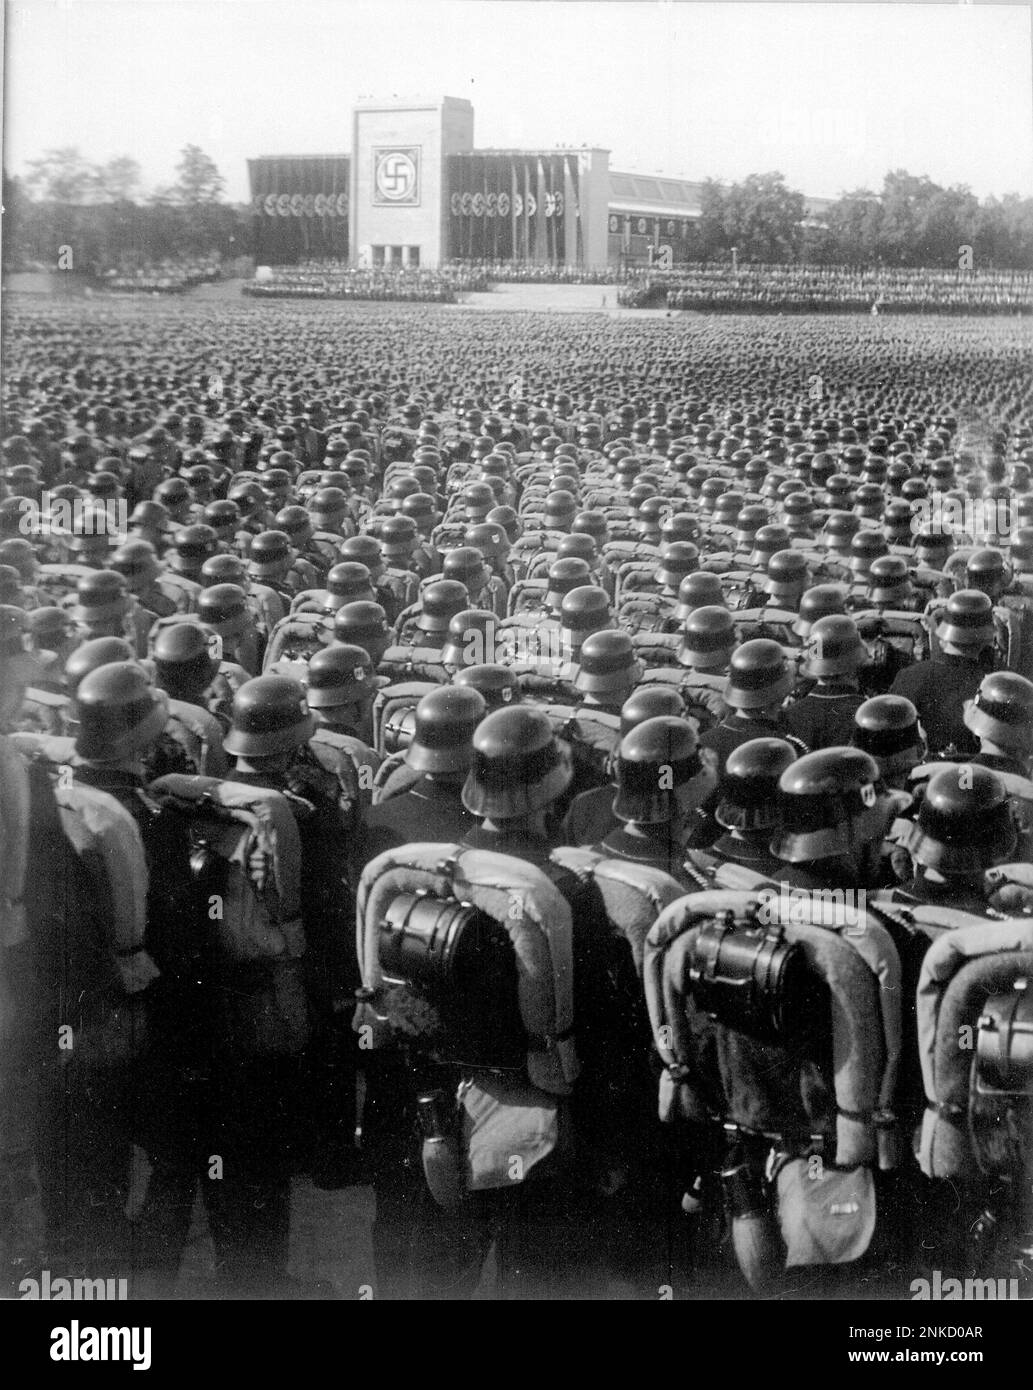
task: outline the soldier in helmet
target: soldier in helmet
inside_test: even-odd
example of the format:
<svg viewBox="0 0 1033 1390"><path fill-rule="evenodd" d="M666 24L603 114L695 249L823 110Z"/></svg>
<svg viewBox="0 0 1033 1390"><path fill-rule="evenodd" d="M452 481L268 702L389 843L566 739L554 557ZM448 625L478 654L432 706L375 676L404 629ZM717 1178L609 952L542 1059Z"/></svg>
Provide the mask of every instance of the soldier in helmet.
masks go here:
<svg viewBox="0 0 1033 1390"><path fill-rule="evenodd" d="M339 608L335 614L333 631L335 641L359 646L368 653L374 669L378 667L385 652L392 642L392 636L384 608L378 603L366 601L351 601Z"/></svg>
<svg viewBox="0 0 1033 1390"><path fill-rule="evenodd" d="M163 581L162 571L154 548L147 540L126 540L111 556L111 568L125 577L128 590L142 607L159 618L185 611L188 601L183 591L166 585Z"/></svg>
<svg viewBox="0 0 1033 1390"><path fill-rule="evenodd" d="M644 720L622 738L616 758L616 795L613 802L613 815L619 823L595 847L602 855L661 868L691 890L699 885L683 869L687 828L691 818L716 786L715 759L711 750L700 750L693 726L683 717L660 716Z"/></svg>
<svg viewBox="0 0 1033 1390"><path fill-rule="evenodd" d="M924 761L927 751L926 740L914 704L900 695L884 694L871 697L858 707L854 715L854 729L851 739L852 745L869 754L877 762L881 778L887 787L902 790L907 788L911 771Z"/></svg>
<svg viewBox="0 0 1033 1390"><path fill-rule="evenodd" d="M473 760L462 790L462 804L480 823L463 837L466 844L524 858L540 866L547 865L552 846L552 824L549 812L572 782L573 770L569 746L554 736L551 723L543 712L521 705L494 713L482 721L473 735Z"/></svg>
<svg viewBox="0 0 1033 1390"><path fill-rule="evenodd" d="M601 840L618 824L612 809L617 790L614 767L609 781L606 786L590 788L575 795L563 823L562 842L573 845L590 845ZM622 739L640 724L649 719L664 716L675 718L685 718L685 702L679 691L671 686L646 684L638 686L625 702L620 711L620 735Z"/></svg>
<svg viewBox="0 0 1033 1390"><path fill-rule="evenodd" d="M771 852L771 839L781 828L780 778L797 756L797 750L782 738L759 738L742 743L729 754L719 785L714 816L724 832L709 847L703 859L736 864L773 879L780 877L782 864ZM690 851L690 863L697 863L698 851Z"/></svg>
<svg viewBox="0 0 1033 1390"><path fill-rule="evenodd" d="M207 710L218 719L224 728L229 727L232 702L235 692L250 677L243 667L213 654L219 649L211 632L197 622L185 620L165 627L158 632L151 656L156 687L165 691L173 699L196 705Z"/></svg>
<svg viewBox="0 0 1033 1390"><path fill-rule="evenodd" d="M318 1184L336 1186L351 1180L357 1160L354 1146L355 1114L355 1072L354 1037L340 1022L337 1014L359 983L350 930L355 922L349 856L360 823L356 796L349 804L338 781L339 752L312 739L316 727L302 684L285 675L265 675L246 682L234 695L231 728L224 741L225 751L237 761L229 780L289 793L301 840L302 921L306 940L305 968L312 1034L303 1061L312 1122L308 1137L310 1170Z"/></svg>
<svg viewBox="0 0 1033 1390"><path fill-rule="evenodd" d="M388 847L423 840L460 841L480 824L477 817L462 804L462 789L473 760L472 738L488 707L479 691L467 685L452 685L428 692L417 704L412 739L404 754L408 785L404 791L382 800L365 815L357 853L358 869Z"/></svg>
<svg viewBox="0 0 1033 1390"><path fill-rule="evenodd" d="M232 583L218 583L202 590L197 597L197 617L218 638L221 658L236 663L251 675L257 674L261 664L261 642L244 588Z"/></svg>
<svg viewBox="0 0 1033 1390"><path fill-rule="evenodd" d="M318 729L334 734L336 743L345 748L357 768L368 768L365 780L378 769L380 758L368 744L372 734L371 709L377 686L372 663L368 653L358 645L335 642L313 654L308 664L306 685L309 706L315 718Z"/></svg>
<svg viewBox="0 0 1033 1390"><path fill-rule="evenodd" d="M974 698L984 675L992 668L995 633L991 601L984 592L961 589L947 600L937 632L940 653L929 660L917 662L901 671L894 680L891 692L909 699L917 710L932 752L938 754L952 748L964 755L978 752L978 741L965 725L963 715L965 702Z"/></svg>
<svg viewBox="0 0 1033 1390"><path fill-rule="evenodd" d="M985 910L984 874L995 865L1007 863L1014 855L1019 836L1007 792L998 775L986 767L961 763L935 771L919 794L918 812L903 844L913 864L913 877L894 893L894 900L941 904L982 915Z"/></svg>
<svg viewBox="0 0 1033 1390"><path fill-rule="evenodd" d="M183 825L157 809L145 794L145 761L167 725L169 710L167 695L151 686L143 669L136 662L114 661L88 671L75 690L77 727L73 781L111 795L134 818L141 837L148 870L146 949L161 974L146 990L150 1046L139 1067L132 1117L134 1138L147 1152L155 1169L141 1220L145 1251L161 1250L169 1233L166 1221L172 1216L161 1174L195 1143L199 1076L208 1064L208 1044L204 982L206 975L207 906L200 898L190 869L190 845Z"/></svg>
<svg viewBox="0 0 1033 1390"><path fill-rule="evenodd" d="M718 723L701 736L701 746L712 749L716 754L720 774L731 751L740 744L757 737L785 738L788 734L782 705L794 686L794 676L782 648L771 639L757 638L744 643L733 651L722 697L728 711Z"/></svg>
<svg viewBox="0 0 1033 1390"><path fill-rule="evenodd" d="M396 631L399 642L413 642L419 646L441 650L446 642L450 623L455 616L470 607L470 599L465 584L453 579L435 579L425 586L416 611L410 610L400 615Z"/></svg>
<svg viewBox="0 0 1033 1390"><path fill-rule="evenodd" d="M964 703L963 718L966 728L979 739L980 751L970 760L974 764L1029 779L1033 767L1033 683L1015 672L999 670L984 677L973 699Z"/></svg>
<svg viewBox="0 0 1033 1390"><path fill-rule="evenodd" d="M583 707L597 708L618 715L640 680L643 670L642 664L636 659L633 642L626 632L604 630L588 634L581 646L574 686L583 696Z"/></svg>
<svg viewBox="0 0 1033 1390"><path fill-rule="evenodd" d="M71 610L73 618L78 622L86 640L104 636L124 636L132 643L136 656L146 655L148 635L155 618L140 607L128 591L124 577L115 570L99 570L88 576L83 576L77 584L75 605Z"/></svg>
<svg viewBox="0 0 1033 1390"><path fill-rule="evenodd" d="M868 659L868 653L851 618L844 615L831 615L820 619L812 625L805 641L801 676L815 682L808 693L792 700L784 712L786 728L806 747L812 750L844 744L852 737L854 712L862 702L858 672Z"/></svg>
<svg viewBox="0 0 1033 1390"><path fill-rule="evenodd" d="M770 841L770 850L781 862L780 880L806 888L876 889L891 879L883 859L885 841L892 819L909 798L899 793L890 793L881 787L878 768L873 758L855 748L835 747L807 753L788 766L780 776L781 824Z"/></svg>

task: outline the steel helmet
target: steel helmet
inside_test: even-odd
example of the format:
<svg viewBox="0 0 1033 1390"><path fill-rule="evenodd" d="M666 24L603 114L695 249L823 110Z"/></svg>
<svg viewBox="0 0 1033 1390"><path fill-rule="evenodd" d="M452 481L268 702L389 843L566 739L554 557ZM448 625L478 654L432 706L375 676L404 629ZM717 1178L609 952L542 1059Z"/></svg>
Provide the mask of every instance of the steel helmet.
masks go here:
<svg viewBox="0 0 1033 1390"><path fill-rule="evenodd" d="M307 743L315 729L315 721L309 709L304 687L297 681L284 675L265 675L246 681L235 693L232 706L232 725L224 740L225 751L235 757L268 757L295 749Z"/></svg>
<svg viewBox="0 0 1033 1390"><path fill-rule="evenodd" d="M868 597L873 603L887 605L894 607L903 607L913 599L914 594L906 560L901 556L888 555L877 558L872 562L867 578Z"/></svg>
<svg viewBox="0 0 1033 1390"><path fill-rule="evenodd" d="M460 612L469 607L470 595L465 584L455 579L442 579L429 583L423 591L420 602L420 609L415 624L422 634L444 636L453 617Z"/></svg>
<svg viewBox="0 0 1033 1390"><path fill-rule="evenodd" d="M874 759L859 749L843 746L807 753L788 766L779 779L782 825L771 842L770 851L781 860L792 863L822 860L847 854L884 833L888 799L878 791L879 769Z"/></svg>
<svg viewBox="0 0 1033 1390"><path fill-rule="evenodd" d="M351 601L338 609L334 617L333 626L334 641L342 643L357 645L368 652L374 666L379 665L384 653L391 644L392 636L383 607L378 603L367 601Z"/></svg>
<svg viewBox="0 0 1033 1390"><path fill-rule="evenodd" d="M965 702L963 719L965 724L978 737L987 739L996 745L1026 756L1033 750L1033 683L1016 672L1001 670L984 676L974 699Z"/></svg>
<svg viewBox="0 0 1033 1390"><path fill-rule="evenodd" d="M784 653L778 643L766 638L755 638L744 643L733 651L729 665L729 673L725 683L724 698L726 704L733 709L759 709L782 702L793 688L794 678Z"/></svg>
<svg viewBox="0 0 1033 1390"><path fill-rule="evenodd" d="M160 736L168 719L169 710L167 694L151 685L143 668L135 662L122 660L100 665L83 676L75 691L75 708L78 721L75 750L80 757L91 762L116 762L145 752Z"/></svg>
<svg viewBox="0 0 1033 1390"><path fill-rule="evenodd" d="M567 744L554 736L549 718L545 713L524 704L495 711L480 722L473 736L473 762L462 792L463 805L474 815L502 820L522 817L544 809L557 799L569 786L573 775L570 750Z"/></svg>
<svg viewBox="0 0 1033 1390"><path fill-rule="evenodd" d="M123 620L130 612L132 604L125 578L115 570L98 570L79 579L76 588L76 604L72 610L73 618L87 627Z"/></svg>
<svg viewBox="0 0 1033 1390"><path fill-rule="evenodd" d="M714 815L718 823L727 829L743 831L773 830L780 825L781 813L779 786L781 776L797 756L792 746L781 738L765 737L750 740L736 747L729 755L719 781L718 802Z"/></svg>
<svg viewBox="0 0 1033 1390"><path fill-rule="evenodd" d="M78 685L90 672L108 664L130 662L135 660L133 649L126 640L116 637L103 637L82 643L66 660L64 669L67 689L73 694Z"/></svg>
<svg viewBox="0 0 1033 1390"><path fill-rule="evenodd" d="M750 564L759 569L765 569L770 558L775 554L791 547L793 537L786 526L774 523L769 523L758 528L753 539L753 548L749 557Z"/></svg>
<svg viewBox="0 0 1033 1390"><path fill-rule="evenodd" d="M718 605L705 605L694 609L684 621L682 636L678 651L678 660L681 665L704 671L722 669L728 665L731 653L738 640L732 615L725 607Z"/></svg>
<svg viewBox="0 0 1033 1390"><path fill-rule="evenodd" d="M768 558L762 585L763 590L768 596L789 604L796 603L810 584L810 574L805 557L800 551L784 549L776 552Z"/></svg>
<svg viewBox="0 0 1033 1390"><path fill-rule="evenodd" d="M634 645L630 635L622 631L604 630L592 633L585 637L580 649L578 670L575 679L575 687L584 694L610 695L633 688L642 675L643 668L635 656Z"/></svg>
<svg viewBox="0 0 1033 1390"><path fill-rule="evenodd" d="M840 675L854 675L868 660L868 652L851 617L841 614L833 614L818 619L811 627L804 644L804 654L801 673L808 678L817 679Z"/></svg>
<svg viewBox="0 0 1033 1390"><path fill-rule="evenodd" d="M548 570L545 600L548 607L558 611L566 594L579 587L590 587L592 583L592 574L588 561L575 557L555 559Z"/></svg>
<svg viewBox="0 0 1033 1390"><path fill-rule="evenodd" d="M620 731L622 737L647 720L662 716L682 718L686 715L683 697L677 689L666 685L639 685L622 705L620 716L621 720Z"/></svg>
<svg viewBox="0 0 1033 1390"><path fill-rule="evenodd" d="M213 681L219 670L219 662L212 654L211 633L198 622L185 619L161 629L156 637L152 652L152 660L155 673L155 684L176 699L196 701Z"/></svg>
<svg viewBox="0 0 1033 1390"><path fill-rule="evenodd" d="M565 638L569 643L574 657L578 654L585 639L590 633L613 627L615 623L610 611L609 598L604 589L595 585L583 585L570 590L563 596L560 608L560 626Z"/></svg>
<svg viewBox="0 0 1033 1390"><path fill-rule="evenodd" d="M242 635L250 626L250 617L245 590L233 583L221 583L202 590L197 599L197 616L201 622L223 637L236 637Z"/></svg>
<svg viewBox="0 0 1033 1390"><path fill-rule="evenodd" d="M484 697L488 712L521 702L521 691L516 674L508 667L498 664L487 663L465 667L454 674L453 685L468 687L476 690Z"/></svg>
<svg viewBox="0 0 1033 1390"><path fill-rule="evenodd" d="M574 517L570 525L571 534L585 534L591 536L598 546L602 546L608 538L609 528L605 513L597 510L579 511Z"/></svg>
<svg viewBox="0 0 1033 1390"><path fill-rule="evenodd" d="M1015 849L1017 834L1004 785L992 771L975 764L966 764L963 769L947 767L933 773L925 789L916 820L904 845L915 862L944 876L981 874L997 863L1006 862Z"/></svg>
<svg viewBox="0 0 1033 1390"><path fill-rule="evenodd" d="M888 543L881 531L869 530L860 530L851 538L848 565L856 578L867 577L874 559L888 554Z"/></svg>
<svg viewBox="0 0 1033 1390"><path fill-rule="evenodd" d="M813 624L821 618L834 614L845 614L848 591L845 585L835 584L814 585L807 589L800 598L799 609L793 623L793 631L798 636L806 638Z"/></svg>
<svg viewBox="0 0 1033 1390"><path fill-rule="evenodd" d="M223 583L236 584L247 592L250 584L247 572L247 562L237 555L226 553L213 556L202 565L200 578L208 585Z"/></svg>
<svg viewBox="0 0 1033 1390"><path fill-rule="evenodd" d="M656 578L660 585L669 590L679 591L682 580L688 575L697 571L699 567L699 548L691 542L671 542L663 547L656 574Z"/></svg>
<svg viewBox="0 0 1033 1390"><path fill-rule="evenodd" d="M993 607L989 596L981 590L964 589L956 592L948 598L941 621L936 630L937 639L944 650L964 655L979 651L993 645L995 637Z"/></svg>
<svg viewBox="0 0 1033 1390"><path fill-rule="evenodd" d="M308 705L313 710L330 709L372 700L377 690L374 670L369 654L362 648L356 645L334 642L314 653L308 663L306 685Z"/></svg>
<svg viewBox="0 0 1033 1390"><path fill-rule="evenodd" d="M839 511L831 511L827 517L822 532L822 538L827 549L835 553L849 555L853 538L861 529L861 519L851 512Z"/></svg>
<svg viewBox="0 0 1033 1390"><path fill-rule="evenodd" d="M987 547L976 550L968 557L965 573L965 588L973 590L980 590L995 599L1004 593L1011 581L1011 574L1004 557L999 550Z"/></svg>
<svg viewBox="0 0 1033 1390"><path fill-rule="evenodd" d="M341 560L358 562L366 565L375 585L381 579L384 569L383 555L380 544L372 535L361 534L346 539L340 544L338 552Z"/></svg>
<svg viewBox="0 0 1033 1390"><path fill-rule="evenodd" d="M415 770L424 773L468 773L473 761L473 739L475 731L487 712L487 705L482 693L470 686L450 685L428 692L416 705L413 735L405 754L405 762Z"/></svg>
<svg viewBox="0 0 1033 1390"><path fill-rule="evenodd" d="M452 668L495 663L499 640L497 616L492 611L469 608L465 608L453 616L450 620L444 645L441 651L441 661Z"/></svg>
<svg viewBox="0 0 1033 1390"><path fill-rule="evenodd" d="M269 530L259 534L252 540L248 555L248 571L252 577L260 579L277 576L291 560L291 548L288 536L281 530Z"/></svg>
<svg viewBox="0 0 1033 1390"><path fill-rule="evenodd" d="M884 778L901 775L922 762L927 752L926 740L920 724L917 710L910 700L898 695L881 694L867 700L855 711L852 744L874 758Z"/></svg>
<svg viewBox="0 0 1033 1390"><path fill-rule="evenodd" d="M479 594L491 580L490 571L481 552L473 546L461 546L448 551L444 555L442 561L442 576L444 581L457 581L464 585L469 595Z"/></svg>
<svg viewBox="0 0 1033 1390"><path fill-rule="evenodd" d="M615 762L617 790L612 811L619 821L650 825L667 824L680 818L699 800L698 791L711 788L715 780L709 766L701 756L694 728L686 718L664 715L644 720L622 737ZM697 796L687 795L691 787Z"/></svg>

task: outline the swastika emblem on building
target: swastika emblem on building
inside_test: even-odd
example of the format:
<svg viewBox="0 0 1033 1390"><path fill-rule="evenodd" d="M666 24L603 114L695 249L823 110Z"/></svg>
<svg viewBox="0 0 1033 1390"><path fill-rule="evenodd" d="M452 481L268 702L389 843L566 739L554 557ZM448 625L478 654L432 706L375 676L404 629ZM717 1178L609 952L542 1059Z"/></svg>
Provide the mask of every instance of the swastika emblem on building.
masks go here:
<svg viewBox="0 0 1033 1390"><path fill-rule="evenodd" d="M419 175L420 147L374 149L373 191L372 200L374 205L402 206L417 206L420 200Z"/></svg>

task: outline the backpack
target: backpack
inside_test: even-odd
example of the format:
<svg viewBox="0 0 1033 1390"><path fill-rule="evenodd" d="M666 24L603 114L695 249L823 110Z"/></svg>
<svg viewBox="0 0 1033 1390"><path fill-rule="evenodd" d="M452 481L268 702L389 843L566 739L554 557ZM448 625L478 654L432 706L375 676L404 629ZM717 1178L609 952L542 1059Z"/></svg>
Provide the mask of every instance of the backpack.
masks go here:
<svg viewBox="0 0 1033 1390"><path fill-rule="evenodd" d="M289 615L276 624L270 633L264 656L262 669L266 673L275 663L283 661L306 662L332 639L332 617L324 613L304 612Z"/></svg>
<svg viewBox="0 0 1033 1390"><path fill-rule="evenodd" d="M453 844L428 843L388 849L363 869L357 896L357 949L364 992L355 1015L355 1029L370 1025L372 1047L387 1044L393 1030L384 1008L386 943L393 966L401 965L398 937L406 935L396 922L388 926L388 906L398 894L418 894L444 902L471 906L502 927L515 949L518 1012L524 1033L518 1063L534 1085L554 1095L569 1095L579 1070L573 1036L573 995L571 917L566 901L541 870L523 860ZM420 949L439 958L420 963L427 973L445 971L458 962L454 931L451 943L431 934ZM404 1021L396 1020L393 1031L406 1031ZM455 985L463 985L462 972L456 972Z"/></svg>
<svg viewBox="0 0 1033 1390"><path fill-rule="evenodd" d="M632 633L635 658L648 670L655 667L675 667L682 671L678 656L682 641L682 636L679 632L651 631L640 631Z"/></svg>
<svg viewBox="0 0 1033 1390"><path fill-rule="evenodd" d="M981 1173L1014 1180L1016 1159L1029 1170L1033 1137L1029 1125L1028 1101L1023 1123L1016 1127L1023 1099L1029 1097L1028 1052L1025 1079L1014 1089L1014 1072L1021 1069L1021 1038L1007 1035L1006 1029L1015 1027L1018 1000L1010 999L1033 974L1033 921L1019 918L991 921L971 916L966 924L942 933L930 946L923 959L917 993L918 1044L927 1106L923 1119L919 1156L922 1171L929 1177L948 1179L967 1187L979 1182ZM1016 1052L1010 1067L1007 1058L1014 1047Z"/></svg>
<svg viewBox="0 0 1033 1390"><path fill-rule="evenodd" d="M590 707L548 703L540 707L550 720L555 735L570 744L575 768L577 791L586 787L603 785L609 780L611 764L620 742L620 717L605 711Z"/></svg>
<svg viewBox="0 0 1033 1390"><path fill-rule="evenodd" d="M457 1067L462 1080L451 1098L440 1092L432 1127L424 1127L423 1166L429 1189L442 1207L459 1204L470 1191L509 1187L524 1180L539 1162L566 1146L567 1117L563 1101L571 1092L579 1070L573 1035L573 951L570 907L541 870L523 860L451 844L416 844L388 850L370 862L362 873L357 898L357 947L362 983L353 1026L373 1049L398 1041L447 1068L443 1075L453 1087Z"/></svg>
<svg viewBox="0 0 1033 1390"><path fill-rule="evenodd" d="M627 560L620 565L616 572L615 591L615 601L618 605L627 594L654 596L659 590L659 582L656 577L657 563L640 560Z"/></svg>
<svg viewBox="0 0 1033 1390"><path fill-rule="evenodd" d="M421 681L436 685L447 684L451 681L451 673L442 662L440 649L415 645L392 645L386 649L377 667L378 675L387 678L390 682L405 681Z"/></svg>
<svg viewBox="0 0 1033 1390"><path fill-rule="evenodd" d="M616 605L617 628L628 632L634 637L640 633L654 634L662 632L667 628L677 602L675 597L658 592L638 591L624 591Z"/></svg>
<svg viewBox="0 0 1033 1390"><path fill-rule="evenodd" d="M95 997L75 1000L82 1010L77 1029L73 1023L74 1051L80 1064L105 1068L129 1065L142 1056L148 1043L147 1014L143 991L160 973L145 948L149 875L143 844L136 821L113 795L74 782L49 760L53 754L62 754L62 740L40 743L34 755L48 765L63 832L83 865L93 915L102 925L101 951L110 965Z"/></svg>
<svg viewBox="0 0 1033 1390"><path fill-rule="evenodd" d="M662 685L676 688L682 696L686 709L686 717L696 721L699 732L704 732L722 720L727 712L724 697L726 678L680 666L671 665L651 668L644 672L640 685Z"/></svg>
<svg viewBox="0 0 1033 1390"><path fill-rule="evenodd" d="M735 613L734 624L739 643L756 638L765 638L776 641L785 648L799 649L800 640L792 630L796 615L788 610L764 606L753 609L740 610Z"/></svg>
<svg viewBox="0 0 1033 1390"><path fill-rule="evenodd" d="M684 889L667 873L654 867L609 858L588 848L564 846L553 851L549 860L560 868L572 873L581 881L594 883L607 917L616 930L627 939L638 976L642 974L645 939L662 910L684 895Z"/></svg>
<svg viewBox="0 0 1033 1390"><path fill-rule="evenodd" d="M439 688L440 682L415 680L390 684L381 689L375 697L372 710L372 724L375 750L383 758L404 750L411 740L414 724L414 713L416 706L425 694Z"/></svg>
<svg viewBox="0 0 1033 1390"><path fill-rule="evenodd" d="M851 1262L865 1253L876 1225L872 1166L894 1167L899 1159L891 1108L900 1056L900 960L890 935L872 915L863 912L841 928L830 914L834 905L817 904L807 896L786 908L761 890L688 894L663 912L646 939L643 970L647 1003L656 1045L666 1069L660 1083L661 1119L723 1129L730 1145L722 1180L731 1215L733 1244L743 1272L755 1288L770 1278L773 1255L784 1265ZM824 1160L816 1171L810 1167L815 1156Z"/></svg>
<svg viewBox="0 0 1033 1390"><path fill-rule="evenodd" d="M510 590L507 602L507 616L514 617L524 614L542 614L545 610L545 601L548 585L545 576L537 578L525 578L517 580Z"/></svg>
<svg viewBox="0 0 1033 1390"><path fill-rule="evenodd" d="M87 566L70 563L46 563L38 565L35 580L35 586L48 604L59 605L63 599L75 595L79 580L89 576L95 572Z"/></svg>
<svg viewBox="0 0 1033 1390"><path fill-rule="evenodd" d="M157 779L148 789L166 812L186 819L192 845L191 866L209 901L213 935L217 942L218 997L224 1034L233 1049L246 1056L298 1054L308 1040L307 1004L302 971L306 942L301 917L301 844L296 821L287 797L274 790L207 777L172 775ZM265 862L264 882L256 883L250 861L257 852Z"/></svg>

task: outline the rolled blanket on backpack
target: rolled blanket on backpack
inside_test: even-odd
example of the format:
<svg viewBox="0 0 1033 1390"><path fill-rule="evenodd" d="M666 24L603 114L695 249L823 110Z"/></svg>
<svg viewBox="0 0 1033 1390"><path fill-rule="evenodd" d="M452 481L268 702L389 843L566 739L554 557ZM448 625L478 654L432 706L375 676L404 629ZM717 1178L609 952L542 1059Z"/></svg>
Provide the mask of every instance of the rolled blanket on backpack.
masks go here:
<svg viewBox="0 0 1033 1390"><path fill-rule="evenodd" d="M91 851L98 852L103 865L112 908L109 943L124 990L130 994L141 991L158 976L159 971L144 947L147 919L148 868L139 829L131 814L112 796L102 791L74 783L64 787L59 780L54 790L64 833L81 857Z"/></svg>
<svg viewBox="0 0 1033 1390"><path fill-rule="evenodd" d="M919 1162L926 1176L974 1182L980 1175L970 1139L968 1116L970 1078L978 1017L987 998L1011 988L1018 969L1033 966L1033 920L988 921L970 916L969 924L943 934L931 945L923 960L917 994L917 1023L921 1068L927 1103L922 1125ZM971 1046L960 1046L967 1028Z"/></svg>

